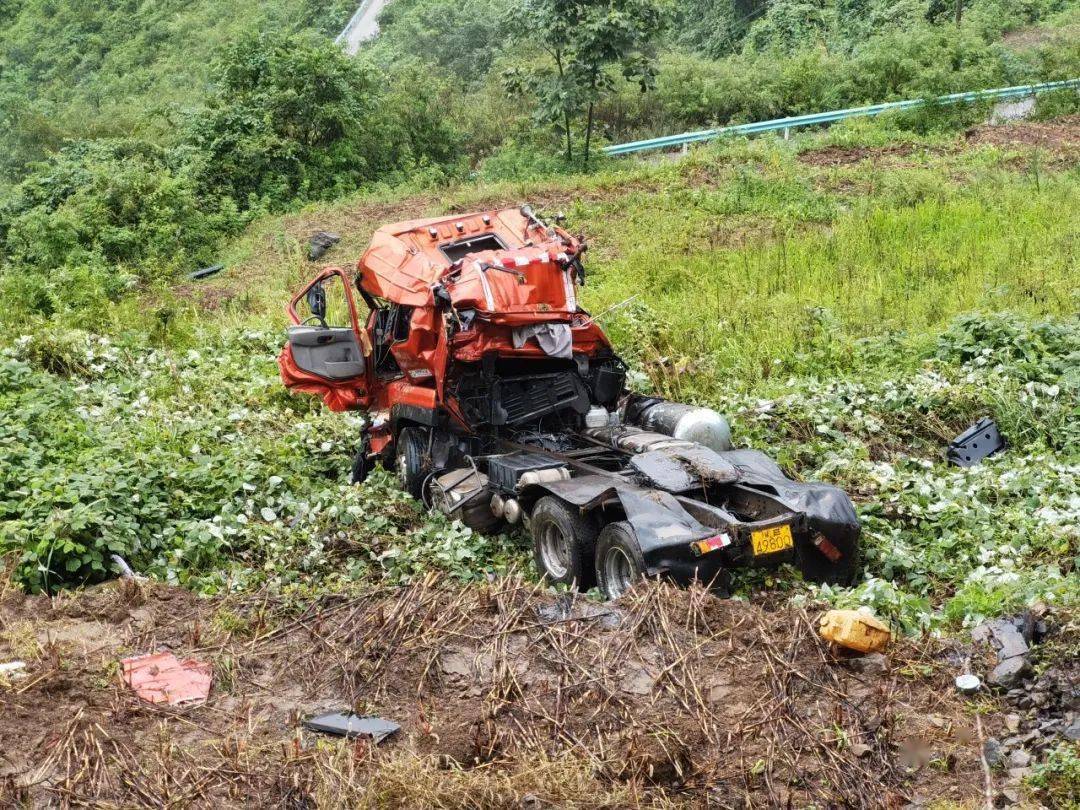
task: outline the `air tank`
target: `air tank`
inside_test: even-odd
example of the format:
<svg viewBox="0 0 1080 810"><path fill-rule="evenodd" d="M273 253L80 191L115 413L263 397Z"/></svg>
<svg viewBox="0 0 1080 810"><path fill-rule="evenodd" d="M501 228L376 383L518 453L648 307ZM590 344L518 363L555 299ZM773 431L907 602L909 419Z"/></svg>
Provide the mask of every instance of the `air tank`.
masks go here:
<svg viewBox="0 0 1080 810"><path fill-rule="evenodd" d="M647 430L698 443L719 452L728 450L732 447L730 427L724 418L714 409L660 400L651 399L634 403L627 410L626 416L629 423Z"/></svg>

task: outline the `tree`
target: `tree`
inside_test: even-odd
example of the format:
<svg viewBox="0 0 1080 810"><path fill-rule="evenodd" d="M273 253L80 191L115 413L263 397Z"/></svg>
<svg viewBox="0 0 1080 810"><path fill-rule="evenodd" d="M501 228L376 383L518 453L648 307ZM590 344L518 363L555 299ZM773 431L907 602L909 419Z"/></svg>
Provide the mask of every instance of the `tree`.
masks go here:
<svg viewBox="0 0 1080 810"><path fill-rule="evenodd" d="M319 198L352 188L375 175L370 163L378 158L378 150L367 149L368 122L376 107L376 87L372 72L331 45L304 36L247 35L230 46L213 69L215 89L205 110L198 112L191 121L188 140L198 153L205 193L226 192L244 208L264 201L274 206L296 198Z"/></svg>
<svg viewBox="0 0 1080 810"><path fill-rule="evenodd" d="M512 13L511 27L520 40L539 43L552 59L555 70L526 76L519 70L509 71L505 78L508 90L521 91L527 83L538 96L541 115L552 121L561 120L561 128L565 137L567 161L573 161L571 120L586 109L584 168L588 167L594 121L594 105L615 85L611 70L617 65L625 79L638 82L643 92L653 85L656 68L656 44L670 17L669 0L527 0Z"/></svg>
<svg viewBox="0 0 1080 810"><path fill-rule="evenodd" d="M721 59L738 52L751 24L767 10L764 0L679 0L676 36L678 42L715 59Z"/></svg>

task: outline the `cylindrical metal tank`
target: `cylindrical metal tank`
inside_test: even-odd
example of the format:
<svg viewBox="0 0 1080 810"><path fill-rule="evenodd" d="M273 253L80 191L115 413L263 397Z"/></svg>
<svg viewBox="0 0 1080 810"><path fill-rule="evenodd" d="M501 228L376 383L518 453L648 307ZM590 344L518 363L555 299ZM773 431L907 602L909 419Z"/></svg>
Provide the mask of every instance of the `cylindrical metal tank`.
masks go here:
<svg viewBox="0 0 1080 810"><path fill-rule="evenodd" d="M719 452L731 449L732 445L730 428L725 418L713 409L660 400L648 400L627 409L627 421L643 429L698 443Z"/></svg>

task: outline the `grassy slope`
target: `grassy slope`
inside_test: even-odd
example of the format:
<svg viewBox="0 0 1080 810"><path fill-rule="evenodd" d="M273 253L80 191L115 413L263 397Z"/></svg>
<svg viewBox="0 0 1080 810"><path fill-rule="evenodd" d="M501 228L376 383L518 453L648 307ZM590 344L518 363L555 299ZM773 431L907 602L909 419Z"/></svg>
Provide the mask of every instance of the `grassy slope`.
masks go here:
<svg viewBox="0 0 1080 810"><path fill-rule="evenodd" d="M566 211L571 228L585 234L591 244L586 305L597 313L637 295L628 308L634 318L612 317L606 321L625 352L648 348L707 360L713 374L744 391L775 375L774 360L781 359L782 370L808 371L796 358L807 334L816 330L824 307L843 341L895 331L934 333L958 313L977 309L1060 315L1075 311L1076 240L1080 233L1080 198L1076 195L1075 147L1057 153L1023 146L976 150L952 139L867 148L866 159L821 166L814 157L797 158L797 150L810 145L884 143L879 129L855 127L791 147L772 141L741 142L699 151L684 160L640 164L614 163L597 175L547 182L470 186L433 193L387 191L260 222L224 253L230 275L190 291L198 297L238 296L245 302L231 314L249 322L283 324L283 297L311 272L302 247L307 235L320 227L339 232L345 239L327 259L347 263L358 257L375 227L394 219L530 200L549 212ZM642 326L661 330L655 346L635 347Z"/></svg>
<svg viewBox="0 0 1080 810"><path fill-rule="evenodd" d="M392 190L257 223L223 255L230 269L216 280L156 292L117 309L111 346L43 333L10 349L0 382L9 448L36 447L24 460L16 451L0 495L25 514L7 527L14 547L32 545L39 561L78 579L96 567L87 545L102 536L145 569L204 588L260 583L323 588L374 577L400 582L434 565L464 577L525 560L512 539L480 540L435 518L424 518L382 478L359 490L342 485L356 433L355 421L321 413L313 402L281 393L273 365L286 294L315 269L302 257L301 240L316 227L337 230L345 237L330 258L344 263L357 256L374 227L392 219L528 200L567 214L593 240L586 304L596 312L637 293L639 298L604 321L646 388L718 405L732 417L739 441L767 449L800 473L839 482L857 495L866 523L868 581L855 591L826 595L840 602L866 601L913 627L939 616L961 619L1075 591L1076 447L1068 421L1078 399L1066 355L1078 349L1075 328L1079 181L1073 152L973 148L961 141L942 140L870 151L868 160L827 167L796 157L793 146L762 141L701 150L685 160L613 166L597 175L536 184L468 187L439 193ZM939 463L944 440L987 411L997 417L1013 444L1007 456L968 473ZM937 342L955 315L972 309L1010 310L1026 317L962 323ZM846 147L887 140L877 129L836 131L825 137ZM74 443L37 426L65 420L80 440ZM43 369L72 374L76 385Z"/></svg>

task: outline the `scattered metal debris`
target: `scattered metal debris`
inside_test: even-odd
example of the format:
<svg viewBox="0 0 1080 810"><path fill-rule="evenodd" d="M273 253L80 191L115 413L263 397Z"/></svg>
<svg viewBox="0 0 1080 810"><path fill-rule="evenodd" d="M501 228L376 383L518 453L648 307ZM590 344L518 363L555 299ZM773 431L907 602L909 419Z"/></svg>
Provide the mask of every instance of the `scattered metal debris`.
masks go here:
<svg viewBox="0 0 1080 810"><path fill-rule="evenodd" d="M309 243L308 258L309 261L315 261L322 257L331 247L340 241L341 237L337 234L327 232L323 231L319 231L310 237Z"/></svg>
<svg viewBox="0 0 1080 810"><path fill-rule="evenodd" d="M400 730L400 725L392 721L373 716L358 716L352 713L334 712L308 718L303 721L304 727L312 731L350 738L362 736L370 737L376 745Z"/></svg>
<svg viewBox="0 0 1080 810"><path fill-rule="evenodd" d="M994 421L989 418L982 418L966 431L955 438L950 444L946 455L950 462L961 467L970 467L976 465L985 458L1004 449L1006 444Z"/></svg>
<svg viewBox="0 0 1080 810"><path fill-rule="evenodd" d="M885 649L891 638L891 631L888 625L868 613L854 610L830 610L821 617L819 631L823 638L842 647L865 653L879 652Z"/></svg>
<svg viewBox="0 0 1080 810"><path fill-rule="evenodd" d="M118 554L110 554L110 558L119 570L122 578L133 580L139 578L138 576L125 560Z"/></svg>
<svg viewBox="0 0 1080 810"><path fill-rule="evenodd" d="M226 268L224 264L216 264L195 271L189 274L188 278L191 280L200 280L217 274Z"/></svg>
<svg viewBox="0 0 1080 810"><path fill-rule="evenodd" d="M621 615L618 611L608 606L601 606L578 597L572 593L564 593L559 595L552 604L542 604L534 607L534 613L541 623L548 624L581 620L597 620L602 627L609 628L617 627L621 621Z"/></svg>
<svg viewBox="0 0 1080 810"><path fill-rule="evenodd" d="M121 659L123 681L142 699L153 704L164 703L170 705L204 701L208 695L212 680L212 668L210 664L193 659L178 660L172 652L161 652L152 654Z"/></svg>
<svg viewBox="0 0 1080 810"><path fill-rule="evenodd" d="M975 694L980 688L982 684L981 679L975 675L968 673L956 677L955 682L957 690L963 694L968 695Z"/></svg>

